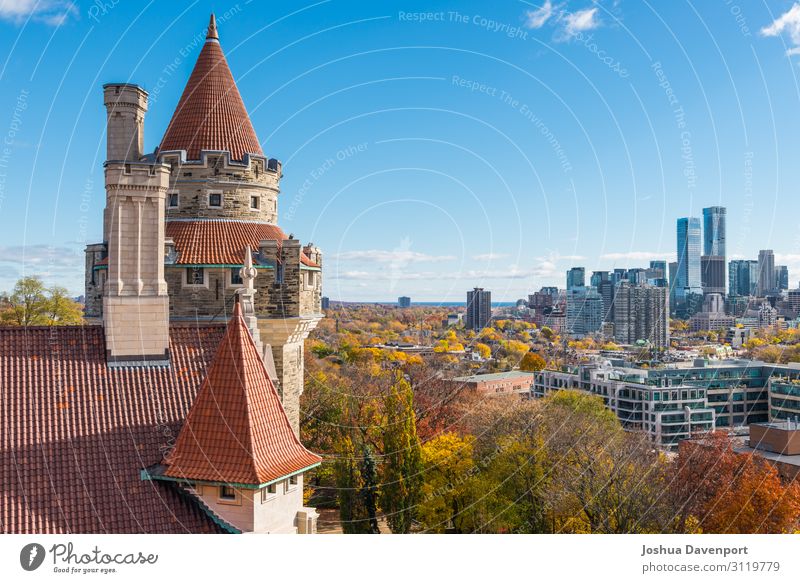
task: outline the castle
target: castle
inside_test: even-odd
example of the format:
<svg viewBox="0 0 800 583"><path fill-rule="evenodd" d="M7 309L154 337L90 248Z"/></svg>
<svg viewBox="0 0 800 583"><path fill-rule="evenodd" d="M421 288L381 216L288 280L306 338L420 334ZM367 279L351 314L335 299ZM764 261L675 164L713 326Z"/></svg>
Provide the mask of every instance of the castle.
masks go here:
<svg viewBox="0 0 800 583"><path fill-rule="evenodd" d="M287 235L276 225L281 162L265 157L224 56L213 14L202 50L162 140L154 153L144 153L144 125L148 93L129 82L103 85L107 120L106 203L103 216L103 242L86 247L86 326L56 328L0 328L0 370L4 370L0 414L9 431L10 445L1 455L4 489L0 503L0 527L6 532L315 532L317 513L303 505L303 474L322 461L299 442L299 401L303 386L303 341L321 319L321 250Z"/></svg>

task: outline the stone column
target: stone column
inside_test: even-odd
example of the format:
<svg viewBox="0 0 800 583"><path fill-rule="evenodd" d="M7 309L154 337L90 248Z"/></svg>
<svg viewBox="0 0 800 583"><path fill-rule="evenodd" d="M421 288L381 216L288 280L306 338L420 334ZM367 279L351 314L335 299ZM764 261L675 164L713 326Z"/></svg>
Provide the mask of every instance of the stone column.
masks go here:
<svg viewBox="0 0 800 583"><path fill-rule="evenodd" d="M278 382L278 388L286 414L295 433L299 435L299 427L300 407L299 400L304 388L304 372L303 345L304 341L321 320L322 316L316 315L287 318L258 318L258 326L262 342L271 346Z"/></svg>

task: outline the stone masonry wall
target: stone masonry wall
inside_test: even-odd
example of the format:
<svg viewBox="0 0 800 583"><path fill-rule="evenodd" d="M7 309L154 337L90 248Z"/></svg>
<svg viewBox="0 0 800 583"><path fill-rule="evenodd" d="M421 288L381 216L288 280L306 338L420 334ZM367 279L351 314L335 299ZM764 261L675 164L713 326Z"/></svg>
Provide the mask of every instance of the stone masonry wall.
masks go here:
<svg viewBox="0 0 800 583"><path fill-rule="evenodd" d="M178 193L178 208L170 207L168 195L167 218L184 218L189 219L218 218L266 222L275 224L277 220L277 200L279 192L280 164L276 161L253 157L248 165L231 164L226 156L208 155L202 162L180 163L172 156L163 156L164 161L172 164L170 176L169 194ZM222 192L222 208L209 207L209 194ZM259 197L258 209L251 209L251 196Z"/></svg>

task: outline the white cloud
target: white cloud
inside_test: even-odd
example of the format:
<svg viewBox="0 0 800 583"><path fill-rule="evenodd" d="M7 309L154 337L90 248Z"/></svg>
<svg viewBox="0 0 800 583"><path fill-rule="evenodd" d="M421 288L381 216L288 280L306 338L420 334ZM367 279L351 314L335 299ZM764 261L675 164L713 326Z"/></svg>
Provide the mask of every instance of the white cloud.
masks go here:
<svg viewBox="0 0 800 583"><path fill-rule="evenodd" d="M542 6L534 10L526 11L526 20L525 27L532 29L539 29L550 19L553 14L553 6L551 0L546 0Z"/></svg>
<svg viewBox="0 0 800 583"><path fill-rule="evenodd" d="M760 32L762 36L771 37L779 36L784 33L788 33L791 42L795 45L800 45L800 3L795 3L790 9L772 22L769 26L762 28ZM800 54L800 47L796 46L785 51L789 56L793 55Z"/></svg>
<svg viewBox="0 0 800 583"><path fill-rule="evenodd" d="M350 251L340 253L334 256L336 259L344 261L356 260L392 264L403 264L427 262L441 262L455 260L455 256L439 255L432 255L424 253L407 250L363 250L361 251Z"/></svg>
<svg viewBox="0 0 800 583"><path fill-rule="evenodd" d="M490 252L488 253L480 254L472 256L472 259L476 261L491 261L508 257L507 254L494 253Z"/></svg>
<svg viewBox="0 0 800 583"><path fill-rule="evenodd" d="M589 8L564 15L563 19L564 23L564 32L568 37L572 37L577 33L595 29L599 26L599 20L596 18L598 7Z"/></svg>
<svg viewBox="0 0 800 583"><path fill-rule="evenodd" d="M79 12L77 6L69 0L0 0L0 18L17 23L23 22L29 17L35 20L54 26L60 25L71 16L77 16Z"/></svg>

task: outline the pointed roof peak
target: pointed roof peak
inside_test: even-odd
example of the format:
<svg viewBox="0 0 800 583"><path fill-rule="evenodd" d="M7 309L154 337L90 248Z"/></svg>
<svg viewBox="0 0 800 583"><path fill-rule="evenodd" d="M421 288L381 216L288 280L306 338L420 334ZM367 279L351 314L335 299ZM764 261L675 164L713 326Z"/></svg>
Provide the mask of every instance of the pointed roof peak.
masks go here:
<svg viewBox="0 0 800 583"><path fill-rule="evenodd" d="M201 150L228 151L232 160L242 161L247 153L262 156L263 152L219 42L215 16L211 14L206 40L159 147L159 152L181 150L186 150L188 160L199 160Z"/></svg>
<svg viewBox="0 0 800 583"><path fill-rule="evenodd" d="M257 486L303 471L318 464L322 458L304 448L292 429L282 404L242 315L240 303L236 302L224 336L208 369L207 374L178 437L174 448L167 458L166 476L180 479Z"/></svg>
<svg viewBox="0 0 800 583"><path fill-rule="evenodd" d="M207 32L206 40L219 40L219 38L217 30L216 21L214 13L211 13L210 20Z"/></svg>

